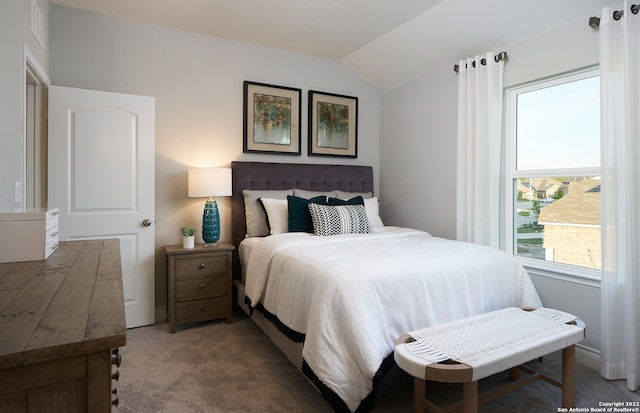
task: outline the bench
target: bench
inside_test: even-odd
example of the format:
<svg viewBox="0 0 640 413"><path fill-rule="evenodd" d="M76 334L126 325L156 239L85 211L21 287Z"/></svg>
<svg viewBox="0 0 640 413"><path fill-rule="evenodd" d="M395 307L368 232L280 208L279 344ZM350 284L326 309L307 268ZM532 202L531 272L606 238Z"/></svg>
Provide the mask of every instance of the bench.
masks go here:
<svg viewBox="0 0 640 413"><path fill-rule="evenodd" d="M442 412L462 409L464 413L478 412L478 405L537 380L543 380L562 389L562 407L575 407L575 344L585 338L585 324L571 314L546 308L527 310L512 307L407 333L396 341L394 357L399 367L414 377L413 394L414 413L429 411ZM448 383L462 383L462 403L442 408L429 400L426 395L426 380ZM522 364L549 354L562 349L562 383L558 382L526 367ZM478 396L478 380L509 369L509 382L502 387ZM530 375L520 379L520 371L525 371Z"/></svg>

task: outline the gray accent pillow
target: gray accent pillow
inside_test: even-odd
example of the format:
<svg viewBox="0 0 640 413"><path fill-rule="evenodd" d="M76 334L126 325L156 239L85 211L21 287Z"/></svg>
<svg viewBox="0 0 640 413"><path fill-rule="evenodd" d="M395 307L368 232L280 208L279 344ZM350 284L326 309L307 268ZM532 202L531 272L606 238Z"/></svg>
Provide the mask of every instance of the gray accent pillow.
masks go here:
<svg viewBox="0 0 640 413"><path fill-rule="evenodd" d="M258 203L258 199L262 197L277 199L285 199L289 195L293 195L293 189L287 190L243 190L243 195L245 204L246 224L247 230L246 237L259 237L269 235L269 229L267 225L266 215L262 206Z"/></svg>
<svg viewBox="0 0 640 413"><path fill-rule="evenodd" d="M293 191L293 195L300 198L309 199L320 196L332 197L336 197L335 196L336 191L313 191L294 188Z"/></svg>
<svg viewBox="0 0 640 413"><path fill-rule="evenodd" d="M344 200L351 199L357 196L361 196L365 199L370 198L374 195L370 192L348 192L337 190L335 192L335 198L343 199Z"/></svg>

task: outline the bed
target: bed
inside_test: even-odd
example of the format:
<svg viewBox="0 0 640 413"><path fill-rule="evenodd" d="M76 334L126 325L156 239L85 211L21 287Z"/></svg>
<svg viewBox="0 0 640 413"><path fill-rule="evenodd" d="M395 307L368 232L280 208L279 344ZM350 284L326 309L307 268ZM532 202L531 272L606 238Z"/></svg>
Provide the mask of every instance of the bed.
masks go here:
<svg viewBox="0 0 640 413"><path fill-rule="evenodd" d="M526 271L506 254L491 248L433 237L424 231L383 225L377 214L377 199L373 194L373 169L368 166L270 163L256 162L232 162L232 239L236 247L233 270L238 304L316 387L335 411L353 412L369 411L374 405L376 392L389 390L405 379L393 360L394 340L406 332L507 307L541 307L541 302ZM290 209L292 201L326 196L335 202L331 206L303 204L310 212L314 229L295 232L280 228L283 201L288 195ZM319 236L337 225L344 234L328 236ZM263 219L270 221L264 228L257 229L259 210ZM252 203L261 197L267 214ZM342 223L336 225L335 211L340 211Z"/></svg>

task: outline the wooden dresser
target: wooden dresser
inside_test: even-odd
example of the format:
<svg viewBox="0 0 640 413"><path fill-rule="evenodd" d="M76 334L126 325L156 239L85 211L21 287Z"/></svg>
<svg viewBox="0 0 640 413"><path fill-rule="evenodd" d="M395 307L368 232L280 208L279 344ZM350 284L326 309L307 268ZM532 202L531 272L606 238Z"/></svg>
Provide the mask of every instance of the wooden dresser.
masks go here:
<svg viewBox="0 0 640 413"><path fill-rule="evenodd" d="M117 391L113 386L119 375L120 356L117 349L126 344L126 330L119 240L111 239L61 242L58 250L46 260L0 264L0 412L67 412L110 412L112 404L117 405Z"/></svg>

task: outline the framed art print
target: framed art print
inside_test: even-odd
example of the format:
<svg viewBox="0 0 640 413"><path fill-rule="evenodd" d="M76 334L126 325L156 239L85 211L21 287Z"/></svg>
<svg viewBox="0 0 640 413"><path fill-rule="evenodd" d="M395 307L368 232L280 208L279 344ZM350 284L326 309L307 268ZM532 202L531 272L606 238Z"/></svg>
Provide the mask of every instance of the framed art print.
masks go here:
<svg viewBox="0 0 640 413"><path fill-rule="evenodd" d="M244 106L243 110L244 126L243 152L271 153L297 155L301 155L301 89L244 81Z"/></svg>
<svg viewBox="0 0 640 413"><path fill-rule="evenodd" d="M332 156L357 157L357 130L358 108L358 98L354 97L314 91L309 91L308 150L308 156Z"/></svg>

